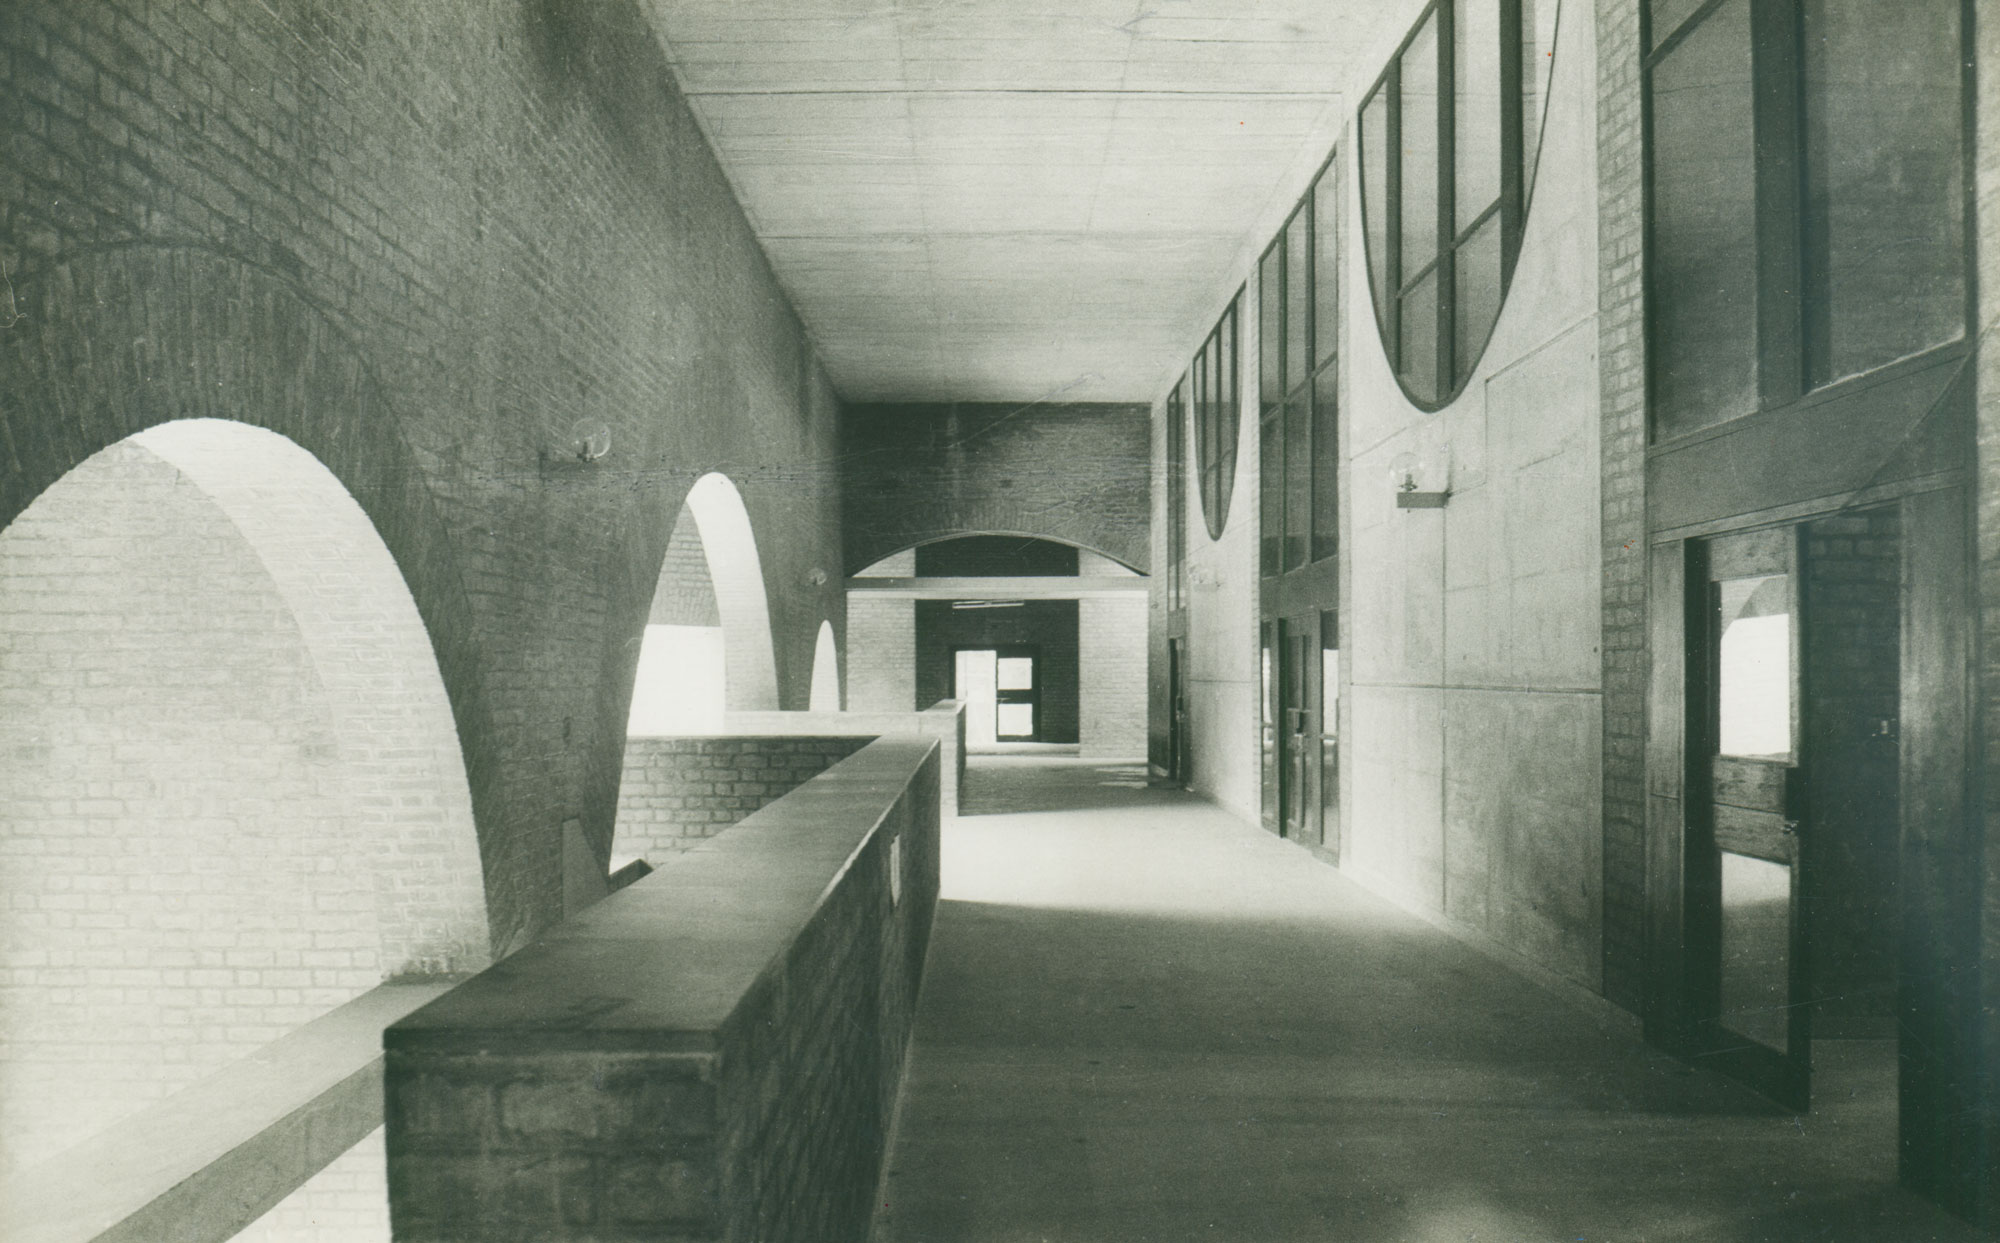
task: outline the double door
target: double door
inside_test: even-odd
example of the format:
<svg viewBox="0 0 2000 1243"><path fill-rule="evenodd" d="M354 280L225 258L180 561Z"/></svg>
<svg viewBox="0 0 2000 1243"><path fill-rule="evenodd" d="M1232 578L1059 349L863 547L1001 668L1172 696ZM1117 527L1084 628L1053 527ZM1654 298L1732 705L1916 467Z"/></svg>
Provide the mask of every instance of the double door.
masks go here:
<svg viewBox="0 0 2000 1243"><path fill-rule="evenodd" d="M1264 724L1267 824L1283 836L1337 853L1339 844L1338 696L1339 664L1336 615L1329 610L1266 622L1264 657Z"/></svg>

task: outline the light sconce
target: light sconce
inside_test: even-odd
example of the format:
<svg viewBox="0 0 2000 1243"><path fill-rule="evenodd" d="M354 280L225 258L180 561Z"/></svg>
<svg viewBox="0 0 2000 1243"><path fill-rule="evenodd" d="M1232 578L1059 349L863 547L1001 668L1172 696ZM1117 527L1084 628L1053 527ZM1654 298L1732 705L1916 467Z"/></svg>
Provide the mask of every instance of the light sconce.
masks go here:
<svg viewBox="0 0 2000 1243"><path fill-rule="evenodd" d="M1204 566L1194 566L1187 570L1187 582L1190 587L1207 591L1217 590L1224 584L1220 571Z"/></svg>
<svg viewBox="0 0 2000 1243"><path fill-rule="evenodd" d="M572 454L577 460L584 462L595 462L607 455L611 445L610 430L605 423L579 419L571 428L569 434L569 447Z"/></svg>
<svg viewBox="0 0 2000 1243"><path fill-rule="evenodd" d="M829 580L829 575L824 568L816 567L811 570L807 576L808 583L814 588L824 587Z"/></svg>
<svg viewBox="0 0 2000 1243"><path fill-rule="evenodd" d="M1397 509L1439 509L1445 507L1450 496L1450 462L1448 445L1427 453L1405 452L1398 455L1390 462L1389 472Z"/></svg>

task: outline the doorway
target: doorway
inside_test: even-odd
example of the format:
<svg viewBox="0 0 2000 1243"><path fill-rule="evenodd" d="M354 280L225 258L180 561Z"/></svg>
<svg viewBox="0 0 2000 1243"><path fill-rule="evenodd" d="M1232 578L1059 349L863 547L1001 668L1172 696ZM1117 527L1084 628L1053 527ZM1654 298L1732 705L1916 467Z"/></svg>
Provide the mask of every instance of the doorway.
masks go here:
<svg viewBox="0 0 2000 1243"><path fill-rule="evenodd" d="M1336 613L1316 610L1264 623L1263 672L1264 819L1267 828L1287 838L1337 855L1339 840L1338 682L1340 670Z"/></svg>
<svg viewBox="0 0 2000 1243"><path fill-rule="evenodd" d="M966 703L967 747L1041 741L1040 687L1038 678L1039 656L1033 647L1014 646L984 649L954 648L954 697Z"/></svg>
<svg viewBox="0 0 2000 1243"><path fill-rule="evenodd" d="M1185 639L1176 637L1168 639L1168 685L1169 725L1167 775L1171 783L1185 787L1189 783L1191 771L1189 760L1189 717L1187 700Z"/></svg>
<svg viewBox="0 0 2000 1243"><path fill-rule="evenodd" d="M1697 1057L1799 1112L1812 1108L1816 1065L1841 1074L1843 1100L1861 1089L1893 1094L1895 1082L1904 617L1902 515L1889 505L1804 522L1689 541L1687 602L1688 810L1686 906L1689 955L1688 1000Z"/></svg>

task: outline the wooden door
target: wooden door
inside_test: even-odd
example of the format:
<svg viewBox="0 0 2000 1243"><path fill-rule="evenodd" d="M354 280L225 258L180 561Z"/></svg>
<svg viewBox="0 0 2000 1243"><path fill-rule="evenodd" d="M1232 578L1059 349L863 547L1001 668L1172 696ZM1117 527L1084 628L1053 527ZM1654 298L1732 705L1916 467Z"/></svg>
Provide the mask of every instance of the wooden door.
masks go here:
<svg viewBox="0 0 2000 1243"><path fill-rule="evenodd" d="M1791 1108L1804 1110L1809 1102L1811 1014L1801 894L1803 804L1800 756L1801 621L1798 529L1789 527L1718 537L1706 541L1706 572L1689 585L1703 595L1693 612L1707 619L1689 646L1691 856L1688 881L1691 1011L1698 1023L1704 1059Z"/></svg>

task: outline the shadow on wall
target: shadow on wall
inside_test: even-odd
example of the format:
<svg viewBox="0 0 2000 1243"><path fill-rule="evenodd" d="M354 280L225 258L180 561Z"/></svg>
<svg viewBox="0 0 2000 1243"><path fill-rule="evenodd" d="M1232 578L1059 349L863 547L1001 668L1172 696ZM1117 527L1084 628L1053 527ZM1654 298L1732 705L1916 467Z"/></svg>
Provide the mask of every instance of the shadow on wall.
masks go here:
<svg viewBox="0 0 2000 1243"><path fill-rule="evenodd" d="M286 437L245 425L207 419L165 423L94 454L42 494L0 536L0 799L0 961L9 985L0 1013L0 1173L53 1155L394 977L477 971L491 961L482 875L462 753L430 641L395 562L360 508L325 467Z"/></svg>
<svg viewBox="0 0 2000 1243"><path fill-rule="evenodd" d="M774 710L779 707L775 657L762 565L746 508L734 484L718 472L697 479L680 511L668 545L640 649L627 732L636 736L684 735L720 732L725 711Z"/></svg>

